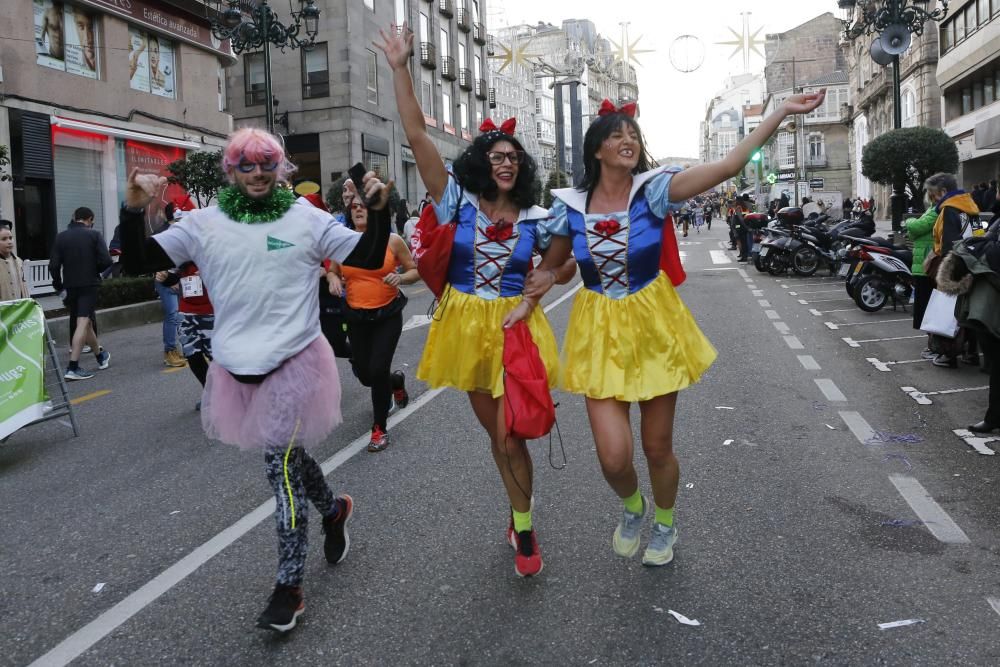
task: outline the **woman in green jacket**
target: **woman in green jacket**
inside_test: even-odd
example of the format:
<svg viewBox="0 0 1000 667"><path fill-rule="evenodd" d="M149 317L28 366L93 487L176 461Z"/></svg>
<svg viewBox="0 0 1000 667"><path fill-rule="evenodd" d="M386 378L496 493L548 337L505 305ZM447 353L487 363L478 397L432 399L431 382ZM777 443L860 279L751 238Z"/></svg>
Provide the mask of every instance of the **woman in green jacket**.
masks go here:
<svg viewBox="0 0 1000 667"><path fill-rule="evenodd" d="M918 218L910 218L904 222L904 228L907 236L913 243L913 259L911 269L913 277L914 292L913 317L913 328L919 330L933 289L933 281L924 273L923 264L925 258L932 248L933 244L933 228L938 216L938 212L932 202L931 206ZM933 337L929 333L927 346L920 356L926 359L933 358L936 353L932 351L933 345Z"/></svg>

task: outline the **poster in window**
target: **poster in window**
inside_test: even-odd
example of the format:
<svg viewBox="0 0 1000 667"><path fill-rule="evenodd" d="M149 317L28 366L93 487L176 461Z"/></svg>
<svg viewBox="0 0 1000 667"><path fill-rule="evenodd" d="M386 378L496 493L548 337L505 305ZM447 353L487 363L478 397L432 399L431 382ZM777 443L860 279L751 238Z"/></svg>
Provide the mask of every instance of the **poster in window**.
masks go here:
<svg viewBox="0 0 1000 667"><path fill-rule="evenodd" d="M34 22L34 34L37 64L56 69L65 70L65 46L64 3L50 0L34 0L33 4Z"/></svg>
<svg viewBox="0 0 1000 667"><path fill-rule="evenodd" d="M174 46L172 42L160 38L152 33L147 36L148 48L149 76L150 88L152 93L163 97L174 98Z"/></svg>
<svg viewBox="0 0 1000 667"><path fill-rule="evenodd" d="M65 64L67 72L93 79L97 79L97 72L95 30L96 16L85 11L82 7L66 5L64 15L65 37Z"/></svg>
<svg viewBox="0 0 1000 667"><path fill-rule="evenodd" d="M166 177L171 175L167 168L172 162L184 158L186 153L183 149L130 140L125 140L124 145L124 165L126 174L131 174L134 169L141 175L152 175ZM146 207L147 236L160 230L165 222L164 209L167 203L180 204L188 198L187 193L180 185L166 182L155 194L152 201Z"/></svg>
<svg viewBox="0 0 1000 667"><path fill-rule="evenodd" d="M135 28L129 28L129 65L130 87L135 90L150 92L148 45L146 33Z"/></svg>

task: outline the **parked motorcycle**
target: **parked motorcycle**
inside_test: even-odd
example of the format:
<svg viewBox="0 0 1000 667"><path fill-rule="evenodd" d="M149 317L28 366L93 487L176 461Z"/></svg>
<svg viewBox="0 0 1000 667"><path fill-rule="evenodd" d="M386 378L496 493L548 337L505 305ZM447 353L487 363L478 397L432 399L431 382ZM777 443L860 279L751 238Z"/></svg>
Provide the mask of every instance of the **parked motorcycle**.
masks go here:
<svg viewBox="0 0 1000 667"><path fill-rule="evenodd" d="M908 304L912 295L913 283L910 267L912 260L912 252L904 247L894 247L885 242L880 243L873 239L850 238L855 245L853 266L847 278L847 290L859 308L867 312L876 312L882 309L891 299L894 309L898 306Z"/></svg>

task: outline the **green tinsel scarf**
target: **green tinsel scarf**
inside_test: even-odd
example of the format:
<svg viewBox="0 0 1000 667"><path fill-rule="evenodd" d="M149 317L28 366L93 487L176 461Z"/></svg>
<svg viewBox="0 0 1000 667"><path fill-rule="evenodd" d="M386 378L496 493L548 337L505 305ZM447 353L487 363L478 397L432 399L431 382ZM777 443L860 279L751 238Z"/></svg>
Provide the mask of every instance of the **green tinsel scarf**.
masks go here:
<svg viewBox="0 0 1000 667"><path fill-rule="evenodd" d="M232 220L247 224L257 224L273 222L281 218L295 202L296 197L293 192L282 187L276 187L268 197L257 200L247 197L237 188L231 186L220 191L218 195L218 206Z"/></svg>

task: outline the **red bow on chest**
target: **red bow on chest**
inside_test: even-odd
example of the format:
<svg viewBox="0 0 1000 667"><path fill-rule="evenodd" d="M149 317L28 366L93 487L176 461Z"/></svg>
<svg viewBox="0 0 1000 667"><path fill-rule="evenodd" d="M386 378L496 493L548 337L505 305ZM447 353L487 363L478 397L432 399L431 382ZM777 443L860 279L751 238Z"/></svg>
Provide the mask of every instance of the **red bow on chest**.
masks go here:
<svg viewBox="0 0 1000 667"><path fill-rule="evenodd" d="M599 233L606 236L612 236L620 230L621 226L617 220L613 219L608 219L606 220L602 220L595 224L594 230Z"/></svg>
<svg viewBox="0 0 1000 667"><path fill-rule="evenodd" d="M502 222L490 224L484 231L486 237L491 241L505 241L510 239L513 235L513 224L508 221L500 221Z"/></svg>

